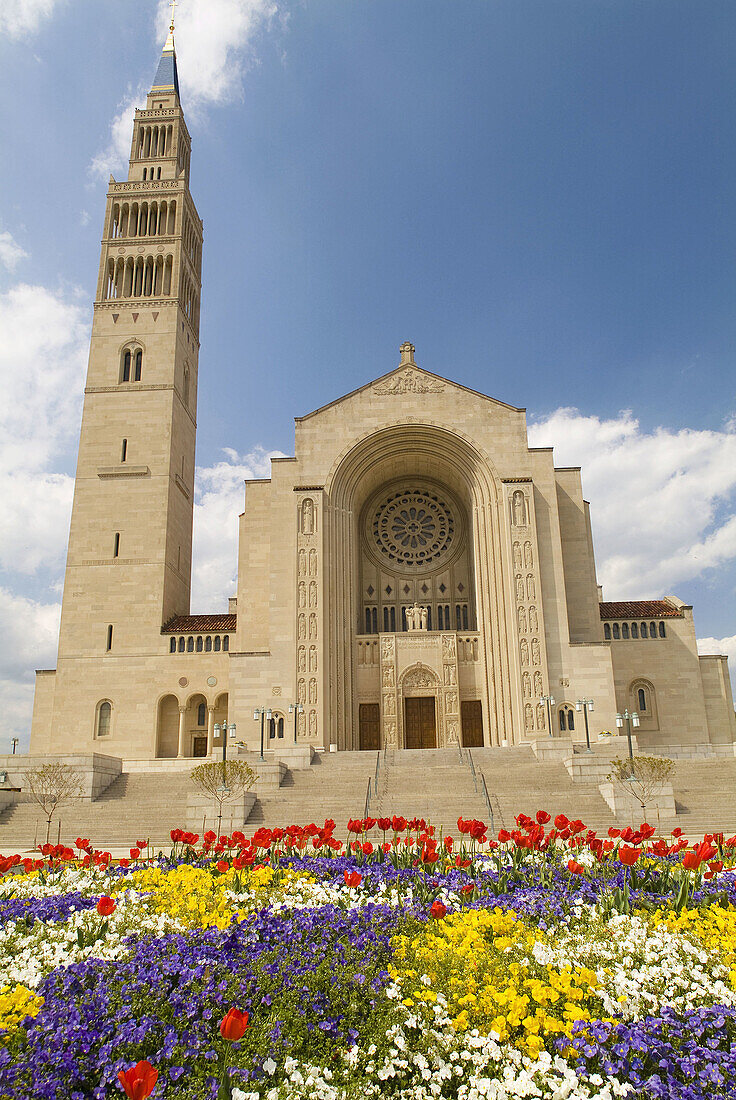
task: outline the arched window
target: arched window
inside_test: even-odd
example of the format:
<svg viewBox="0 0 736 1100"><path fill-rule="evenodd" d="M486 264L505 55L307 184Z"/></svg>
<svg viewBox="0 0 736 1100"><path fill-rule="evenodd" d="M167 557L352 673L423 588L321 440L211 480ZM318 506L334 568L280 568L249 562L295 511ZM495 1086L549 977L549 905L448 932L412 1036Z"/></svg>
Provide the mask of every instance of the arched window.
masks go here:
<svg viewBox="0 0 736 1100"><path fill-rule="evenodd" d="M650 622L650 638L656 638L657 634L657 624L654 622Z"/></svg>
<svg viewBox="0 0 736 1100"><path fill-rule="evenodd" d="M365 633L367 634L371 632L371 617L370 608L366 607L365 610Z"/></svg>
<svg viewBox="0 0 736 1100"><path fill-rule="evenodd" d="M139 382L142 376L142 350L138 349L135 353L135 360L134 381Z"/></svg>
<svg viewBox="0 0 736 1100"><path fill-rule="evenodd" d="M184 367L183 380L183 400L184 404L188 409L189 403L190 381L190 373L189 368L186 364Z"/></svg>
<svg viewBox="0 0 736 1100"><path fill-rule="evenodd" d="M386 606L383 609L383 628L384 632L389 632L389 610Z"/></svg>
<svg viewBox="0 0 736 1100"><path fill-rule="evenodd" d="M617 640L620 639L620 628L618 623L614 623L612 630L613 638Z"/></svg>
<svg viewBox="0 0 736 1100"><path fill-rule="evenodd" d="M214 641L214 651L219 652L221 648L221 641L220 636L215 636Z"/></svg>
<svg viewBox="0 0 736 1100"><path fill-rule="evenodd" d="M638 639L638 624L634 622L631 625L631 639Z"/></svg>
<svg viewBox="0 0 736 1100"><path fill-rule="evenodd" d="M182 654L185 650L185 641L184 637L180 637L178 643L178 651Z"/></svg>
<svg viewBox="0 0 736 1100"><path fill-rule="evenodd" d="M645 713L647 710L647 698L645 689L643 687L638 689L637 694L637 698L638 708L641 713Z"/></svg>
<svg viewBox="0 0 736 1100"><path fill-rule="evenodd" d="M607 641L611 639L611 629L609 624L605 622L604 627L604 637Z"/></svg>
<svg viewBox="0 0 736 1100"><path fill-rule="evenodd" d="M444 618L443 607L442 605L438 605L437 613L438 617L438 630L444 630Z"/></svg>
<svg viewBox="0 0 736 1100"><path fill-rule="evenodd" d="M621 635L623 639L629 639L629 627L628 623L623 623L621 629Z"/></svg>
<svg viewBox="0 0 736 1100"><path fill-rule="evenodd" d="M197 725L200 727L206 726L207 721L206 704L203 702L198 705L197 714Z"/></svg>
<svg viewBox="0 0 736 1100"><path fill-rule="evenodd" d="M390 609L390 632L396 632L396 610L393 605Z"/></svg>
<svg viewBox="0 0 736 1100"><path fill-rule="evenodd" d="M664 622L660 621L658 626L659 638L665 638L666 636L665 626Z"/></svg>
<svg viewBox="0 0 736 1100"><path fill-rule="evenodd" d="M229 636L225 635L223 639L223 651L227 652L228 650L229 652Z"/></svg>
<svg viewBox="0 0 736 1100"><path fill-rule="evenodd" d="M558 717L559 721L559 727L561 732L566 732L566 713L564 709L560 709Z"/></svg>
<svg viewBox="0 0 736 1100"><path fill-rule="evenodd" d="M113 625L108 625L107 632L107 636L106 649L108 652L112 650L113 640Z"/></svg>
<svg viewBox="0 0 736 1100"><path fill-rule="evenodd" d="M187 640L187 652L194 652L194 638L190 635Z"/></svg>
<svg viewBox="0 0 736 1100"><path fill-rule="evenodd" d="M196 642L196 652L203 652L203 645L204 645L202 636L198 636Z"/></svg>
<svg viewBox="0 0 736 1100"><path fill-rule="evenodd" d="M268 739L274 739L276 735L276 719L272 716L268 721Z"/></svg>
<svg viewBox="0 0 736 1100"><path fill-rule="evenodd" d="M648 637L648 633L647 626L646 622L642 622L640 626L640 635L642 639L646 639Z"/></svg>
<svg viewBox="0 0 736 1100"><path fill-rule="evenodd" d="M432 609L430 605L427 610L427 627L428 631L432 631Z"/></svg>
<svg viewBox="0 0 736 1100"><path fill-rule="evenodd" d="M371 612L372 630L373 634L378 632L377 611L377 607L373 607Z"/></svg>
<svg viewBox="0 0 736 1100"><path fill-rule="evenodd" d="M103 701L98 705L97 724L97 737L103 737L109 735L111 724L111 704L107 701Z"/></svg>
<svg viewBox="0 0 736 1100"><path fill-rule="evenodd" d="M408 629L408 625L406 615L406 607L402 605L401 611L401 615L402 631L406 632Z"/></svg>
<svg viewBox="0 0 736 1100"><path fill-rule="evenodd" d="M131 377L131 354L130 350L126 350L123 355L123 360L121 380L124 382L129 382Z"/></svg>
<svg viewBox="0 0 736 1100"><path fill-rule="evenodd" d="M212 648L212 639L209 635L205 640L205 652L211 652Z"/></svg>
<svg viewBox="0 0 736 1100"><path fill-rule="evenodd" d="M455 608L456 614L456 630L459 631L462 629L462 618L461 607L458 603Z"/></svg>
<svg viewBox="0 0 736 1100"><path fill-rule="evenodd" d="M572 732L575 728L574 709L570 706L566 704L559 709L558 714L559 728L561 732L569 731Z"/></svg>
<svg viewBox="0 0 736 1100"><path fill-rule="evenodd" d="M466 630L469 628L468 606L463 604L462 613L463 625L463 629Z"/></svg>
<svg viewBox="0 0 736 1100"><path fill-rule="evenodd" d="M176 639L173 635L170 639L170 653L175 653L176 651Z"/></svg>
<svg viewBox="0 0 736 1100"><path fill-rule="evenodd" d="M283 716L279 716L277 720L277 738L283 739L284 735L284 720Z"/></svg>

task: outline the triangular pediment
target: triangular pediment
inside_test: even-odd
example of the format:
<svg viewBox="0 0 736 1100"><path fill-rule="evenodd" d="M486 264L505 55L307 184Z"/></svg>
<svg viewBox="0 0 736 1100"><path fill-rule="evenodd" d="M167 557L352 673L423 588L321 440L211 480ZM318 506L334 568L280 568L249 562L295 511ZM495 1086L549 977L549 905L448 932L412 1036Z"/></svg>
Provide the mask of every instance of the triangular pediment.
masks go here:
<svg viewBox="0 0 736 1100"><path fill-rule="evenodd" d="M376 396L389 398L406 395L440 394L449 388L460 391L498 406L517 412L526 411L419 367L414 361L401 363L393 370L301 417L294 418L299 421L308 419L334 407L350 401L360 395L370 392Z"/></svg>

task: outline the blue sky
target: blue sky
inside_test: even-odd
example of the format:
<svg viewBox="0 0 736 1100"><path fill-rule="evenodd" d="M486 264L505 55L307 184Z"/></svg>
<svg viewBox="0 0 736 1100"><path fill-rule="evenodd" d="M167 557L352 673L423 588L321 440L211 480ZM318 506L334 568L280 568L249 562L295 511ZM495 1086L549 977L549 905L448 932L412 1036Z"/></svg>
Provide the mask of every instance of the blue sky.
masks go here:
<svg viewBox="0 0 736 1100"><path fill-rule="evenodd" d="M183 104L193 138L191 187L205 226L198 435L198 483L193 610L216 609L233 586L236 520L244 474L263 471L267 452L293 450L293 419L397 365L399 343L412 340L420 365L528 410L533 444L554 444L559 465L580 464L592 509L600 576L610 599L675 593L695 605L697 634L736 655L736 434L734 272L736 217L733 194L736 9L731 2L667 0L180 0L177 39ZM52 666L89 319L96 280L107 174L124 177L133 108L151 84L166 25L166 5L152 0L3 0L0 27L0 324L13 334L0 358L8 406L2 415L6 533L0 536L0 623L18 644L0 675L0 694L21 736L26 728L33 666Z"/></svg>

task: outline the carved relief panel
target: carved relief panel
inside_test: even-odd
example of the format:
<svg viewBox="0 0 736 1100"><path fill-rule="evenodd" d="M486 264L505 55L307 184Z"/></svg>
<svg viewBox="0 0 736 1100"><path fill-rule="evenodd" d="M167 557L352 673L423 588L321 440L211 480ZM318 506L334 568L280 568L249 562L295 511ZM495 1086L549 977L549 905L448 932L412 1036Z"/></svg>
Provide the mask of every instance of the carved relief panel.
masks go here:
<svg viewBox="0 0 736 1100"><path fill-rule="evenodd" d="M297 618L296 631L297 701L304 705L304 712L297 717L297 739L318 742L322 736L323 720L320 685L322 670L322 605L323 601L321 567L321 498L319 491L297 492L296 507L297 549Z"/></svg>

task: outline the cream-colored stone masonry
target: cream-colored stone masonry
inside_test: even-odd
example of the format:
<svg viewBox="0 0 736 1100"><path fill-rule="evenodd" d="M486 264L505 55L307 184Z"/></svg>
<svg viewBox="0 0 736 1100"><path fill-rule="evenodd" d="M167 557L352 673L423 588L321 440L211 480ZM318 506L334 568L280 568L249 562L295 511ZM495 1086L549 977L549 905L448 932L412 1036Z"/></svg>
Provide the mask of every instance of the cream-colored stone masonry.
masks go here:
<svg viewBox="0 0 736 1100"><path fill-rule="evenodd" d="M32 753L100 751L129 760L204 755L220 750L213 727L228 720L251 747L259 746L260 726L252 711L270 707L276 746L294 739L317 748L403 747L420 711L422 744L481 743L504 746L568 732L577 698L594 698L593 732L615 728L617 710L640 710L640 745L660 750L733 752L736 730L725 658L698 658L691 610L675 600L646 604L665 625L643 639L623 623L645 605L602 605L597 587L590 518L579 469L555 469L552 450L528 446L525 411L421 369L408 342L395 369L296 422L294 457L272 460L270 479L247 482L239 533L237 597L227 615L189 616L194 479L202 227L188 189L190 142L177 94L175 58L168 44L145 110L136 112L128 180L109 184L65 579L57 670L38 672L31 742ZM410 631L407 608L425 608ZM555 697L551 730L545 698Z"/></svg>

